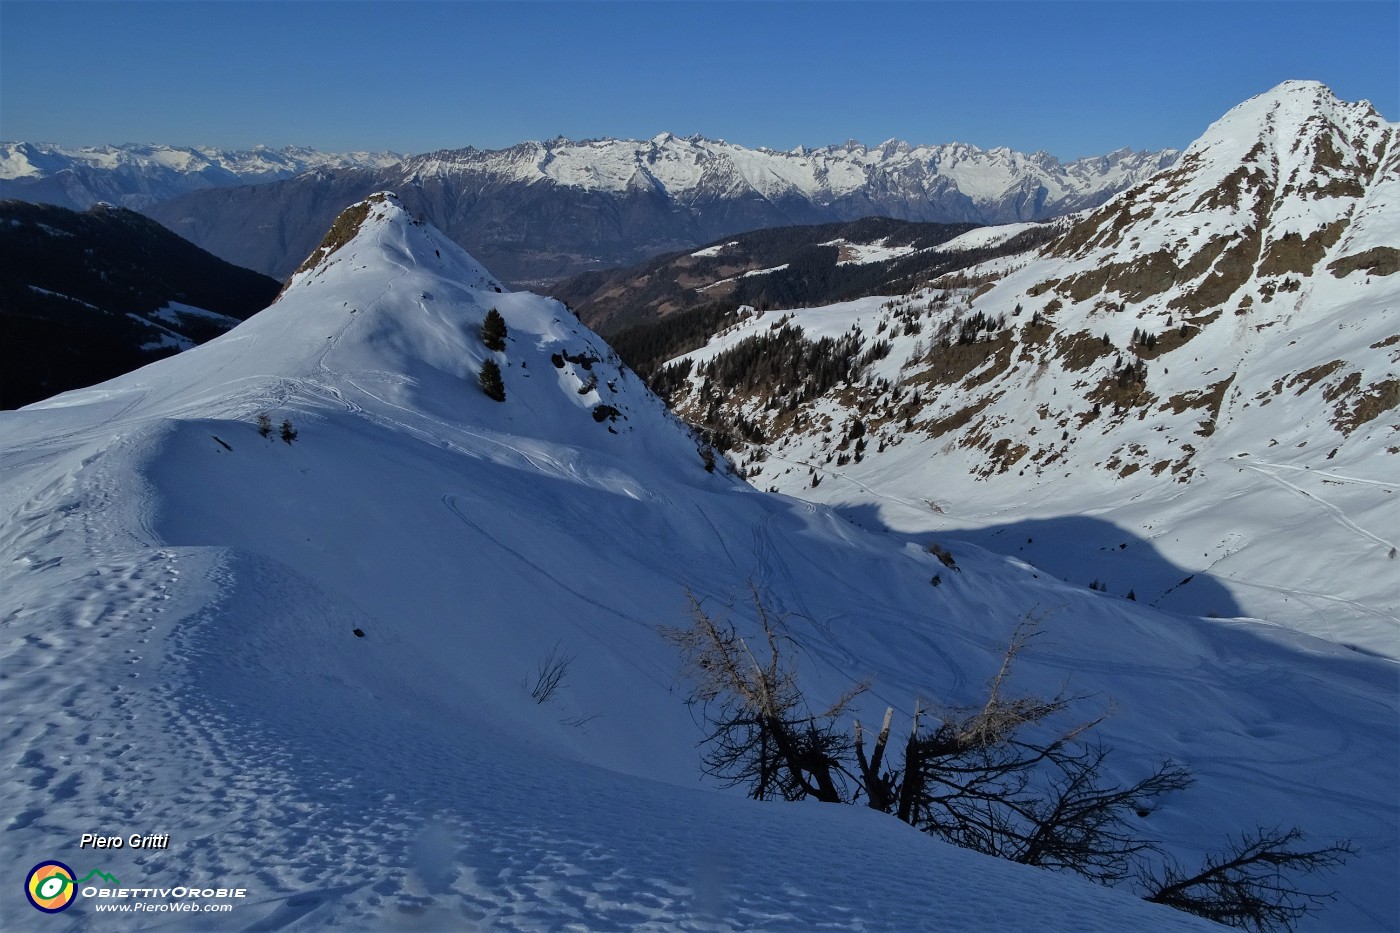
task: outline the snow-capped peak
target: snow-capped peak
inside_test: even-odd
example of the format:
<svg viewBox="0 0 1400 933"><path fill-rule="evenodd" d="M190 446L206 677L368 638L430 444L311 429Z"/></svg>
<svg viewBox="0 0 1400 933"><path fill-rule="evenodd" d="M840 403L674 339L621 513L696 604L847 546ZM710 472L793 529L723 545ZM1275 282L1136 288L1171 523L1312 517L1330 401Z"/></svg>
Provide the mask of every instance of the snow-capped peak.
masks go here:
<svg viewBox="0 0 1400 933"><path fill-rule="evenodd" d="M1326 156L1306 148L1317 144L1323 133L1334 136L1337 149L1356 148L1364 138L1383 131L1389 126L1366 100L1353 103L1340 101L1328 87L1316 81L1287 81L1234 107L1209 127L1184 153L1183 161L1208 159L1237 164L1257 148L1265 157L1258 164L1274 167L1281 174L1303 169L1332 167L1325 165L1312 166L1289 157L1300 153Z"/></svg>
<svg viewBox="0 0 1400 933"><path fill-rule="evenodd" d="M156 203L205 188L253 184L285 179L306 171L334 169L383 169L403 159L401 155L390 152L327 153L305 147L292 146L276 149L260 145L246 151L204 146L178 146L141 144L71 147L29 142L0 142L0 196L52 204L82 210L99 200L110 200L132 209L143 210Z"/></svg>
<svg viewBox="0 0 1400 933"><path fill-rule="evenodd" d="M805 435L784 436L765 419L789 416L786 400L728 395L722 384L707 390L787 448L750 453L757 484L840 502L876 489L881 502L916 501L917 490L939 484L968 524L1011 511L1024 515L1036 495L1045 516L1092 509L1154 538L1169 524L1172 542L1162 549L1182 566L1231 581L1248 612L1394 655L1395 587L1347 568L1389 569L1394 539L1385 535L1400 397L1396 349L1400 287L1400 132L1365 103L1343 103L1317 82L1290 82L1230 110L1189 147L1179 163L1063 225L1039 254L992 261L936 283L926 292L794 312L793 323L812 339L855 334L886 342L868 373L869 398L807 398ZM1300 500L1346 516L1341 535L1295 566L1277 519ZM878 449L826 475L820 466L851 454L829 428L851 418L886 424L866 440ZM772 323L771 314L727 331L691 356L691 388L704 385L699 367ZM1322 613L1298 591L1341 591L1346 605ZM1001 232L990 227L942 245L944 250L984 246ZM1186 573L1161 582L1158 606L1195 596L1176 586ZM1067 567L1072 545L1041 552L1047 566ZM1173 480L1194 490L1177 504ZM812 475L790 470L791 462L816 465ZM1231 499L1231 512L1200 506ZM697 414L715 424L712 404Z"/></svg>
<svg viewBox="0 0 1400 933"><path fill-rule="evenodd" d="M575 141L560 138L492 152L459 149L406 160L403 171L408 175L484 174L502 180L530 183L547 182L569 188L622 192L637 185L636 170L643 164L652 184L683 204L714 195L743 196L755 192L767 199L800 198L825 207L872 190L898 195L900 203L928 200L931 193L951 187L971 200L977 220L1037 219L1091 201L1095 203L1175 160L1176 152L1125 154L1115 159L1087 159L1065 164L1044 153L1026 155L1004 148L986 150L960 143L919 147L893 138L871 147L853 139L839 145L783 151L750 148L699 136L679 137L665 131L647 140L608 139ZM1026 186L1043 189L1043 197L1025 200Z"/></svg>
<svg viewBox="0 0 1400 933"><path fill-rule="evenodd" d="M317 277L322 276L337 265L336 253L349 246L348 255L358 255L357 246L379 251L387 261L411 263L416 266L428 263L436 267L434 271L465 287L503 292L503 287L488 271L460 246L432 227L416 219L405 209L396 193L384 190L346 208L337 218L321 244L298 270L288 285L288 292ZM345 270L351 274L356 270L353 264ZM369 266L360 266L359 271L366 271Z"/></svg>

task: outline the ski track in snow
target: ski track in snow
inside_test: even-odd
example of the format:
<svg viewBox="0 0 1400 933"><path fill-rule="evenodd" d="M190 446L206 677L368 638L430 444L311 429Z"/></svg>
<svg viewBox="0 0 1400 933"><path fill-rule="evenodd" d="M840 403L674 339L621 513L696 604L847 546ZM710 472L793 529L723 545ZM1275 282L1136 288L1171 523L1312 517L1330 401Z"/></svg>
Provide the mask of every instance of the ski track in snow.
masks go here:
<svg viewBox="0 0 1400 933"><path fill-rule="evenodd" d="M1348 518L1340 508L1323 498L1283 479L1258 463L1241 461L1242 465L1266 477L1273 482L1289 490L1324 510L1330 519L1363 538L1389 549L1396 547L1394 543L1364 529Z"/></svg>

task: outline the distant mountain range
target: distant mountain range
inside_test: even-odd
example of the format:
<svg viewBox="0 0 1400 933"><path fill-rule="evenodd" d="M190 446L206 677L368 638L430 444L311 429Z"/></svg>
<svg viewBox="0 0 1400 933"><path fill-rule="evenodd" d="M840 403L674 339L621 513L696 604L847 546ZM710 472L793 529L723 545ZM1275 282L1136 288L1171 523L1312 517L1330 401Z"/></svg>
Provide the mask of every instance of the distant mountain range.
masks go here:
<svg viewBox="0 0 1400 933"><path fill-rule="evenodd" d="M205 188L272 182L317 168L384 167L403 158L396 153L325 153L303 147L270 148L261 146L248 150L135 144L72 148L40 143L0 142L0 198L10 198L83 210L101 201L138 210L177 196Z"/></svg>
<svg viewBox="0 0 1400 933"><path fill-rule="evenodd" d="M122 208L100 206L81 213L54 206L3 200L0 209L0 319L0 407L15 408L67 390L100 382L215 337L270 304L281 286L273 279L229 264L190 244L145 216Z"/></svg>
<svg viewBox="0 0 1400 933"><path fill-rule="evenodd" d="M873 147L856 143L787 151L752 149L721 141L661 134L651 139L526 142L504 150L455 149L401 159L391 154L329 155L301 149L240 152L129 146L67 151L20 142L0 145L0 195L77 207L104 200L141 209L179 234L231 262L284 279L298 266L342 208L380 190L395 190L409 208L473 251L509 282L540 284L590 270L632 264L663 252L692 248L731 234L778 226L838 222L873 216L932 222L988 224L1045 219L1095 206L1175 161L1178 152L1118 152L1064 163L1044 152L1024 154L1003 148L984 150L965 144L914 146L893 140Z"/></svg>

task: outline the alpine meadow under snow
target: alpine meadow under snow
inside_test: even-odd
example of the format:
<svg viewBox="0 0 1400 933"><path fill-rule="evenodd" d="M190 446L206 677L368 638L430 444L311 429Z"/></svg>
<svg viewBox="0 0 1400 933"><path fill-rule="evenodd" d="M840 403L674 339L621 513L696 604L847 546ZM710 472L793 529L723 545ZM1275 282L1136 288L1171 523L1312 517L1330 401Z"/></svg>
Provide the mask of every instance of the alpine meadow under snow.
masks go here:
<svg viewBox="0 0 1400 933"><path fill-rule="evenodd" d="M762 658L756 593L814 710L864 681L837 727L910 719L982 704L1023 621L1036 623L1004 689L1015 697L1075 695L1074 722L1103 716L1104 780L1127 787L1170 760L1195 777L1182 791L1132 801L1126 830L1150 842L1140 868L1194 867L1244 833L1297 825L1315 847L1346 839L1356 851L1333 873L1295 879L1300 891L1337 894L1298 922L1300 931L1397 930L1400 811L1394 537L1395 359L1397 129L1360 105L1339 104L1322 86L1297 82L1236 108L1169 168L1072 221L1041 251L995 260L913 295L873 297L829 308L742 312L688 363L675 398L695 421L761 432L725 462L559 301L513 290L387 191L345 209L272 306L211 341L101 384L0 415L0 686L5 836L0 916L6 929L194 929L178 914L127 915L110 928L87 897L56 919L28 906L18 880L43 857L145 888L174 883L246 888L231 913L199 914L197 929L1087 931L1215 929L1205 919L1144 901L1136 878L1111 887L958 848L866 806L749 800L701 773L706 716L661 629L687 626L695 608L729 621ZM765 334L781 349L826 336L855 345L867 368L810 394L701 371ZM169 832L170 850L79 850L80 832ZM1003 234L976 231L940 249L981 249ZM858 262L886 247L845 244Z"/></svg>

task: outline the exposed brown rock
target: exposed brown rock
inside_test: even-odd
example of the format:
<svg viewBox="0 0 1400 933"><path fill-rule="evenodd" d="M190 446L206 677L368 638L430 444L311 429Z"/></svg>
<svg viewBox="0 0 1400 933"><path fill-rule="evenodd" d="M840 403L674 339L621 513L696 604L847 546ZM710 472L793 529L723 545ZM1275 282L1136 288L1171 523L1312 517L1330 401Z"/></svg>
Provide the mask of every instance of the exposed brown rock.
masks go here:
<svg viewBox="0 0 1400 933"><path fill-rule="evenodd" d="M1371 422L1385 413L1400 407L1400 380L1390 379L1368 386L1365 390L1350 392L1351 398L1343 398L1334 409L1332 424L1343 436L1348 436L1362 425Z"/></svg>
<svg viewBox="0 0 1400 933"><path fill-rule="evenodd" d="M1288 233L1269 243L1257 273L1264 276L1292 273L1311 274L1318 261L1322 259L1328 249L1337 242L1348 225L1348 221L1344 219L1327 225L1304 238L1296 233Z"/></svg>
<svg viewBox="0 0 1400 933"><path fill-rule="evenodd" d="M1386 276L1400 271L1400 250L1386 246L1380 246L1365 251L1361 253L1339 258L1328 264L1327 269L1338 279L1356 271L1363 270L1371 275Z"/></svg>

